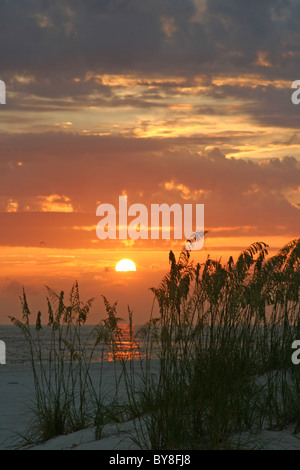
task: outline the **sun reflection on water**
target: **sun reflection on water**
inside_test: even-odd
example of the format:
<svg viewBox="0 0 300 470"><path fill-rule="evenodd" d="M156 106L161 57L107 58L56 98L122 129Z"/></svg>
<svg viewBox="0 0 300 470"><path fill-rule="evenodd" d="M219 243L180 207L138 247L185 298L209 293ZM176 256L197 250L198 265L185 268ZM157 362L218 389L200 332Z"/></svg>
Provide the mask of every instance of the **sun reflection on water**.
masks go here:
<svg viewBox="0 0 300 470"><path fill-rule="evenodd" d="M120 326L121 333L118 339L117 339L110 345L110 349L107 354L106 360L110 362L118 360L127 360L140 359L142 356L140 345L140 343L135 334L131 329L129 324Z"/></svg>

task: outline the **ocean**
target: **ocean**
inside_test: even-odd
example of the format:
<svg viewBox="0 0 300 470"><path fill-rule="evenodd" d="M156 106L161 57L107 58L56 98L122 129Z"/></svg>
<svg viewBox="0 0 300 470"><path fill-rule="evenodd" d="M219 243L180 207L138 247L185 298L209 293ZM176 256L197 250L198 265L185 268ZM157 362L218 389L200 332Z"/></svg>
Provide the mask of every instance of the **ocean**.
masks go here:
<svg viewBox="0 0 300 470"><path fill-rule="evenodd" d="M19 328L14 325L0 325L0 341L4 342L6 348L5 355L6 362L5 366L9 367L22 366L30 366L30 352L28 342ZM99 344L93 354L91 362L100 362L98 361L110 362L117 358L132 359L139 359L141 352L141 341L135 338L135 333L139 328L137 325L133 330L133 340L130 336L128 324L120 326L122 333L122 341L117 343L117 352L114 354L111 348L107 345L103 343ZM86 354L90 356L95 339L89 336L94 326L92 325L84 325L80 327L81 343ZM39 338L43 357L47 358L50 350L51 342L51 327L44 326L39 332ZM31 333L37 341L37 334L35 328L31 327ZM0 364L1 368L5 364Z"/></svg>
<svg viewBox="0 0 300 470"><path fill-rule="evenodd" d="M6 348L6 364L0 364L0 450L7 449L15 445L30 431L35 407L35 393L33 372L31 364L29 345L19 328L13 325L0 325L0 341L4 341ZM140 365L140 343L131 340L128 325L122 325L122 341L118 346L118 352L114 355L111 349L106 344L99 344L92 359L89 369L89 373L96 391L101 390L101 394L105 403L109 403L117 395L121 403L127 402L128 398L122 372L122 365L118 358L131 359L125 363L130 365L130 370L134 371L135 381L139 381ZM50 370L48 361L51 343L51 327L43 327L39 334L41 353L44 359L45 371ZM81 339L85 352L88 356L92 350L93 342L88 340L93 325L85 325L80 327ZM31 334L36 335L36 330L32 326ZM76 382L75 395L78 391L78 382ZM38 355L34 364L38 367ZM68 354L64 353L66 358L66 367L68 359ZM67 375L68 367L64 370ZM51 370L53 371L53 364Z"/></svg>

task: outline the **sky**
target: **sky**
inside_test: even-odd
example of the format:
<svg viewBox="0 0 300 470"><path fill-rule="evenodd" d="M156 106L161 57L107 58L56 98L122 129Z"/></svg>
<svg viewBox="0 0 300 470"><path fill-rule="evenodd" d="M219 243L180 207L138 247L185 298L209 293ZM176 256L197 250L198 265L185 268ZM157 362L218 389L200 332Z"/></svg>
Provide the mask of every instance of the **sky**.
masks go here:
<svg viewBox="0 0 300 470"><path fill-rule="evenodd" d="M118 301L120 316L127 316L127 303L132 308L135 322L148 321L153 299L150 287L157 287L168 268L168 255L171 249L178 257L185 240L110 240L99 240L96 233L98 204L108 203L118 207L118 196L126 194L129 204L140 203L149 208L151 204L204 204L206 236L203 249L190 253L194 262L204 262L207 256L227 261L230 255L236 256L253 242L260 241L267 243L271 254L299 235L300 221L300 106L292 103L292 82L300 78L300 3L296 0L53 0L0 0L0 79L6 83L6 103L0 105L0 323L9 323L8 315L21 316L19 297L24 286L34 318L38 309L46 313L46 286L68 293L77 279L83 300L96 297L90 322L94 323L104 316L103 294L112 302ZM135 261L137 272L120 273L115 271L115 264L124 257Z"/></svg>

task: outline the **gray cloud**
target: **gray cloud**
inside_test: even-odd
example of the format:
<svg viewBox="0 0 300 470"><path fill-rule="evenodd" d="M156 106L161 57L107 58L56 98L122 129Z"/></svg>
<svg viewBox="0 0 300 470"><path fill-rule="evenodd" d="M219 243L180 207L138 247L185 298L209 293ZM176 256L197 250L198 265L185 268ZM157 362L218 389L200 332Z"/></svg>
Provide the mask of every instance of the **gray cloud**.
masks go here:
<svg viewBox="0 0 300 470"><path fill-rule="evenodd" d="M13 2L5 0L0 5L0 42L4 45L0 50L1 78L7 82L8 104L10 110L43 112L47 105L43 98L51 99L52 110L78 110L85 106L129 106L137 108L147 108L163 106L162 95L172 96L176 91L176 86L173 82L159 84L149 91L149 83L141 81L144 88L138 95L130 93L121 97L117 96L112 86L94 80L93 75L108 73L146 75L150 78L177 76L184 77L186 81L184 86L192 89L195 75L201 75L208 88L204 95L210 96L216 100L231 97L243 101L242 111L255 121L263 125L296 128L298 124L298 108L290 104L291 89L277 89L272 85L253 88L226 85L219 87L212 85L215 75L222 74L233 76L257 74L272 81L284 79L291 83L298 78L300 47L300 4L295 0L227 0L164 0L105 0L100 2L93 0L45 0L38 2L34 0L17 0ZM258 61L260 52L265 59L267 66ZM203 110L209 112L209 106L204 106Z"/></svg>
<svg viewBox="0 0 300 470"><path fill-rule="evenodd" d="M241 2L237 0L207 0L199 21L194 21L196 13L195 2L191 0L167 0L163 2L156 0L113 0L97 2L93 0L56 0L37 2L33 0L17 0L13 2L5 1L1 3L0 35L1 43L6 45L0 50L0 59L3 73L9 75L26 71L39 77L56 77L57 83L60 79L84 75L87 70L121 73L136 71L168 73L190 76L196 73L213 73L241 71L251 73L258 71L273 77L284 77L297 72L299 45L299 6L296 1L272 0L254 0ZM256 64L257 54L260 50L265 51L272 65L264 68ZM169 38L164 31L161 21L172 18L173 30Z"/></svg>
<svg viewBox="0 0 300 470"><path fill-rule="evenodd" d="M18 203L18 213L2 215L2 243L20 239L20 231L13 228L23 226L22 239L34 239L36 245L48 238L57 237L60 232L60 243L90 243L91 238L95 238L95 233L90 230L72 232L72 226L91 226L97 223L95 215L98 203L108 202L117 205L119 196L125 189L129 198L129 204L139 202L148 205L152 203L205 203L206 224L213 227L224 226L255 226L266 233L299 232L300 224L299 210L296 206L300 177L300 163L293 157L256 162L242 159L226 158L219 150L203 151L201 155L182 149L174 150L169 142L157 140L110 138L56 134L29 136L17 136L0 139L1 167L1 183L0 200L3 212L9 200ZM38 212L31 215L29 211L39 211L49 195L58 195L53 201L74 209L73 213L50 214ZM288 194L294 194L294 205L289 198ZM22 160L22 166L18 166L17 161Z"/></svg>

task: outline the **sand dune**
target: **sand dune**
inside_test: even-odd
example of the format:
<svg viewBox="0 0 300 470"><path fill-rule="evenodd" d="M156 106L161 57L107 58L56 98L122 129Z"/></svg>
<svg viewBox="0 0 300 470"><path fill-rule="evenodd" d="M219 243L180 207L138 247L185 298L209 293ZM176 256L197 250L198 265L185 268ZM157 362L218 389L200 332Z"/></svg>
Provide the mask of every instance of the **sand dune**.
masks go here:
<svg viewBox="0 0 300 470"><path fill-rule="evenodd" d="M0 430L0 450L7 450L18 445L28 428L32 416L31 405L34 397L31 371L29 367L15 366L11 368L3 366L0 370L0 393L1 397L0 408L1 419ZM42 444L25 446L26 449L37 450L138 450L139 448L135 442L136 432L133 420L120 424L108 424L103 427L101 439L96 440L93 427L54 438ZM300 450L300 435L293 435L294 426L291 426L283 430L265 430L259 435L249 435L245 433L235 437L235 441L248 448L253 449L280 450ZM107 374L107 385L113 387L113 374Z"/></svg>

